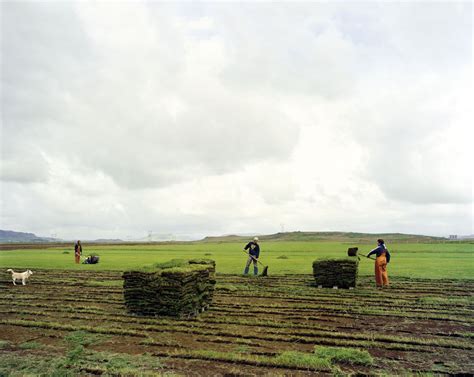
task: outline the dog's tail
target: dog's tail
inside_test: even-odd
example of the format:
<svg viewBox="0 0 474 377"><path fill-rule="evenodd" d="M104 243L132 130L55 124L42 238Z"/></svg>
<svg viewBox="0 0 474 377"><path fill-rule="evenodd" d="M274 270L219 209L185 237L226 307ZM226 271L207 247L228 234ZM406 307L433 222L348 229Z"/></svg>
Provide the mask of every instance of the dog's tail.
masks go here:
<svg viewBox="0 0 474 377"><path fill-rule="evenodd" d="M8 269L7 272L9 272L13 273L15 272L11 269Z"/></svg>

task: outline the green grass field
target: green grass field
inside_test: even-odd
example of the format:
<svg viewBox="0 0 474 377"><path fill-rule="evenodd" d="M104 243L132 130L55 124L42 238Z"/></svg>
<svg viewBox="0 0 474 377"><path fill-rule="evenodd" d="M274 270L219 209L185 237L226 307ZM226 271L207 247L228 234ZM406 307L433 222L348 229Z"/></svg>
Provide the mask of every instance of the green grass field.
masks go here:
<svg viewBox="0 0 474 377"><path fill-rule="evenodd" d="M242 273L246 259L242 250L244 243L191 243L189 244L143 245L112 245L90 246L83 244L84 256L91 254L100 255L100 263L96 265L74 265L73 245L69 248L30 249L20 250L0 250L0 268L45 268L95 270L122 270L177 258L210 258L216 260L218 273ZM405 243L388 245L392 258L389 268L389 276L428 278L474 279L474 243L448 243ZM361 245L338 242L261 242L261 262L269 267L269 274L312 273L312 261L318 258L345 256L348 246L359 246L359 253L367 254L375 245ZM360 275L372 275L373 261L362 258L360 264Z"/></svg>

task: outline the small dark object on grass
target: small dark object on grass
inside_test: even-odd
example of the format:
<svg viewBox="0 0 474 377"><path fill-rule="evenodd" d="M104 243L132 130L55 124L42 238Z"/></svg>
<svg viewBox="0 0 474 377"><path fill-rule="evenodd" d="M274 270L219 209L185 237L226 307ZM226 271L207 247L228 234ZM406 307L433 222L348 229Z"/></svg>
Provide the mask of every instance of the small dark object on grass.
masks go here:
<svg viewBox="0 0 474 377"><path fill-rule="evenodd" d="M62 254L70 254L70 251L63 251Z"/></svg>
<svg viewBox="0 0 474 377"><path fill-rule="evenodd" d="M290 259L285 255L280 255L282 256L279 256L275 259Z"/></svg>
<svg viewBox="0 0 474 377"><path fill-rule="evenodd" d="M204 256L212 256L212 253L205 253Z"/></svg>
<svg viewBox="0 0 474 377"><path fill-rule="evenodd" d="M85 264L97 264L99 261L99 256L95 255L91 256L88 256L86 260L82 263Z"/></svg>

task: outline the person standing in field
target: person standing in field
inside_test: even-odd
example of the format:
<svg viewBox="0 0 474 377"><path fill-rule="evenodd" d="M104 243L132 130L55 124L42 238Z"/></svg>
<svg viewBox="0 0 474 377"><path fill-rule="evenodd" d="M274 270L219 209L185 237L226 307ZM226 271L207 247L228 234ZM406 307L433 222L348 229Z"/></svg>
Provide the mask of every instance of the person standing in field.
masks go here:
<svg viewBox="0 0 474 377"><path fill-rule="evenodd" d="M376 255L375 264L375 276L376 284L377 288L382 288L388 286L389 282L387 270L387 265L390 261L390 254L384 243L384 239L377 239L378 246L367 254L367 258L374 254Z"/></svg>
<svg viewBox="0 0 474 377"><path fill-rule="evenodd" d="M82 247L81 242L79 239L75 245L75 263L78 264L80 263L80 258L82 254Z"/></svg>
<svg viewBox="0 0 474 377"><path fill-rule="evenodd" d="M258 268L257 261L259 257L260 249L258 243L258 237L254 237L253 241L250 242L245 246L244 251L248 251L248 257L245 268L244 273L244 275L248 275L250 265L253 261L254 269L254 275L258 275Z"/></svg>

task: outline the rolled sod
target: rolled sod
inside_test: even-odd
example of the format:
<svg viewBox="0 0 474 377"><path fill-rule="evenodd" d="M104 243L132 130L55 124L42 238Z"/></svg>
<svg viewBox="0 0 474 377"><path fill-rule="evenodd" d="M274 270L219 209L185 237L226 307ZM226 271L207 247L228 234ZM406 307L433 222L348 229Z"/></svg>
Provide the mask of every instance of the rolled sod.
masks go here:
<svg viewBox="0 0 474 377"><path fill-rule="evenodd" d="M207 259L199 260L175 260L123 272L125 303L129 311L136 314L153 316L160 315L175 316L179 317L195 315L207 308L212 302L215 285L215 261Z"/></svg>
<svg viewBox="0 0 474 377"><path fill-rule="evenodd" d="M348 257L344 258L324 259L315 260L313 263L313 273L317 286L321 286L327 288L337 287L340 288L348 288L356 286L358 271L358 263L359 261L357 257Z"/></svg>
<svg viewBox="0 0 474 377"><path fill-rule="evenodd" d="M351 247L353 248L348 248L348 256L357 256L358 248L359 247Z"/></svg>

